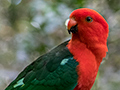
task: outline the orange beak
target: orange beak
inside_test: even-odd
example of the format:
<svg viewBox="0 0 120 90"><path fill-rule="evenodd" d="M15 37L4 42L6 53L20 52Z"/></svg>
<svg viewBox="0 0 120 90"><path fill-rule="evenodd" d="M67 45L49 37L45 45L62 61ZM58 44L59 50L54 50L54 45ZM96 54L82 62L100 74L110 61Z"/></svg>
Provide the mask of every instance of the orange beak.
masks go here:
<svg viewBox="0 0 120 90"><path fill-rule="evenodd" d="M65 23L66 26L69 34L72 32L73 33L75 33L77 30L77 23L72 17L71 19L67 19Z"/></svg>

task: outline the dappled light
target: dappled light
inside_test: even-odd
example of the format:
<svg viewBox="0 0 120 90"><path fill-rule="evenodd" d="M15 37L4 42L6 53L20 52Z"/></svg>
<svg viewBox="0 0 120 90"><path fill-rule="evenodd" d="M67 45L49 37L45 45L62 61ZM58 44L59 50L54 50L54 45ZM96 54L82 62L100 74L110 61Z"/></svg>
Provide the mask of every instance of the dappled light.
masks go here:
<svg viewBox="0 0 120 90"><path fill-rule="evenodd" d="M25 67L36 59L41 55L49 51L57 45L64 41L69 39L72 36L68 34L65 24L66 19L68 19L71 12L76 9L79 8L85 7L93 9L99 12L107 21L108 22L110 31L109 30L108 45L108 50L109 50L100 67L98 75L95 83L92 89L93 90L119 90L120 88L120 34L120 0L2 0L0 3L0 90L4 90L10 82L14 80L17 76Z"/></svg>

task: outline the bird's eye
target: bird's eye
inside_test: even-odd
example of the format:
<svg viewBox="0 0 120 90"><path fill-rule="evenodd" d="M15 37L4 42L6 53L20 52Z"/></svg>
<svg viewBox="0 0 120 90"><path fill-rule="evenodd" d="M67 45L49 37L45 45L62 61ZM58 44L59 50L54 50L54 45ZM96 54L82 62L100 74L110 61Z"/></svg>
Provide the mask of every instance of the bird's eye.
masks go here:
<svg viewBox="0 0 120 90"><path fill-rule="evenodd" d="M92 18L88 16L86 19L87 22L92 22L94 20Z"/></svg>

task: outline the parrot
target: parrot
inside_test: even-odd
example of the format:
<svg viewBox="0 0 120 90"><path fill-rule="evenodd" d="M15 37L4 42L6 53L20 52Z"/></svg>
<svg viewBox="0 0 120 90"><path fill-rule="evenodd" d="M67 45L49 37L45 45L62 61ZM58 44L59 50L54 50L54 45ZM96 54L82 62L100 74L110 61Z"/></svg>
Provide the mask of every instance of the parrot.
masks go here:
<svg viewBox="0 0 120 90"><path fill-rule="evenodd" d="M91 90L92 87L95 81L99 68L100 65L103 59L108 51L107 44L107 40L109 31L109 27L107 22L101 14L100 14L96 11L92 9L86 8L80 8L72 11L69 17L65 23L69 34L71 34L71 39L68 40L57 46L45 54L39 57L29 65L18 75L16 79L9 84L5 90Z"/></svg>

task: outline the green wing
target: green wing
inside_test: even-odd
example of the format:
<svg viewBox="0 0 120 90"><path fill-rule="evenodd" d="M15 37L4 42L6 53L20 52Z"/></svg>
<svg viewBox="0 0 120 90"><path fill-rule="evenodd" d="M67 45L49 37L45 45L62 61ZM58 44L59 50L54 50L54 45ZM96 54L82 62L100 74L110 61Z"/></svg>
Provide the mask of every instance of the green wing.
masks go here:
<svg viewBox="0 0 120 90"><path fill-rule="evenodd" d="M78 76L77 74L76 67L78 65L78 61L77 63L75 59L74 61L72 54L71 54L66 46L68 42L68 41L64 43L63 43L49 52L40 57L35 61L25 68L18 76L5 90L73 90L74 88L77 84L77 80Z"/></svg>

